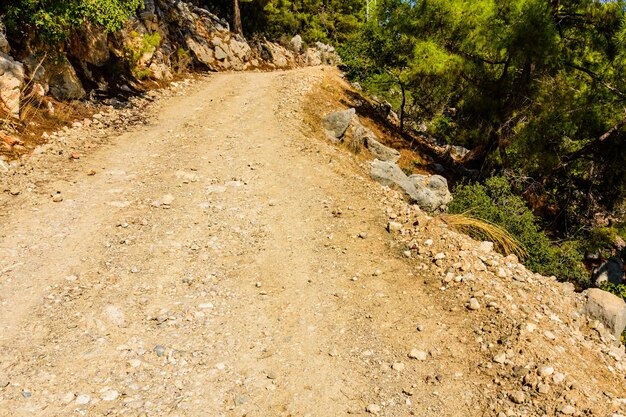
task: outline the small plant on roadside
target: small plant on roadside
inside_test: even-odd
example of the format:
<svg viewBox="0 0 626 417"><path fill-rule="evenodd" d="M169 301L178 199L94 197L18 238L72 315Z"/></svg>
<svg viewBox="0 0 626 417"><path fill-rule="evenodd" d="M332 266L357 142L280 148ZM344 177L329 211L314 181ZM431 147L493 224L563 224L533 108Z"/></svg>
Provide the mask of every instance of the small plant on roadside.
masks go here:
<svg viewBox="0 0 626 417"><path fill-rule="evenodd" d="M170 58L173 72L177 75L181 75L189 70L193 61L188 51L181 47L179 47L172 55Z"/></svg>
<svg viewBox="0 0 626 417"><path fill-rule="evenodd" d="M157 49L161 42L161 37L159 33L155 32L151 34L140 35L133 31L130 35L131 41L126 48L126 58L130 67L131 72L136 79L141 80L148 78L152 75L152 71L148 68L145 67L146 62Z"/></svg>

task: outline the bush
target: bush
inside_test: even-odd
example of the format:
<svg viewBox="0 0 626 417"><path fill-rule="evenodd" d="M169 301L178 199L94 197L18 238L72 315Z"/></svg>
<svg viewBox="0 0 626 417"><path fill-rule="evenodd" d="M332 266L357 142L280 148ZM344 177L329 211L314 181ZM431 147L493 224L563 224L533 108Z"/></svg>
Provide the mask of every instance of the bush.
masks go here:
<svg viewBox="0 0 626 417"><path fill-rule="evenodd" d="M545 232L541 230L538 220L526 204L523 199L513 193L507 180L503 177L492 177L483 184L478 183L458 186L454 193L454 201L448 206L452 213L469 213L473 216L501 226L519 241L528 254L526 265L530 270L546 275L554 275L563 280L587 284L588 277L581 263L582 257L580 245L577 241L570 241L557 245L551 242Z"/></svg>
<svg viewBox="0 0 626 417"><path fill-rule="evenodd" d="M0 12L4 14L8 31L18 34L23 33L34 33L38 41L43 45L53 46L66 39L71 29L79 27L87 20L102 27L109 33L120 29L128 18L143 4L142 0L71 0L67 1L53 0L16 0L9 5L1 8Z"/></svg>

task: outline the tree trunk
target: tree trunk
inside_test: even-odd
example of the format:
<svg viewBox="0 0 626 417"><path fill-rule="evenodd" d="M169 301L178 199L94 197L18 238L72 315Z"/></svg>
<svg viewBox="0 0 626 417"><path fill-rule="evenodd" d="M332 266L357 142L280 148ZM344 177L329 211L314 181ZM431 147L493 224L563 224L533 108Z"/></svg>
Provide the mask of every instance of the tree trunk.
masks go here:
<svg viewBox="0 0 626 417"><path fill-rule="evenodd" d="M403 132L404 130L405 111L406 103L406 92L404 84L400 81L400 85L402 96L402 100L400 108L400 131Z"/></svg>
<svg viewBox="0 0 626 417"><path fill-rule="evenodd" d="M233 25L233 31L238 34L243 34L239 4L239 0L234 0L233 3L234 10Z"/></svg>

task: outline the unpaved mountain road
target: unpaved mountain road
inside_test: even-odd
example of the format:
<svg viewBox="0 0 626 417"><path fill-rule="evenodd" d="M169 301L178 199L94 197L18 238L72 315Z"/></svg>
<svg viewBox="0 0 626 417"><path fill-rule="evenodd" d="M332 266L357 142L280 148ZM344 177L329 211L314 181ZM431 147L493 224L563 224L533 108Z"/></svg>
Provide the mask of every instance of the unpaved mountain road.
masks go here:
<svg viewBox="0 0 626 417"><path fill-rule="evenodd" d="M350 162L343 162L339 150L306 135L301 116L307 92L323 79L320 68L289 72L218 74L195 84L189 95L165 99L155 106L153 123L116 137L55 176L64 201L55 203L48 195L22 194L7 209L12 215L2 218L0 251L0 416L130 415L135 416L331 416L365 413L367 404L381 404L383 415L476 415L473 384L463 382L469 372L458 333L443 329L448 318L419 287L410 267L390 245L391 239L384 230L386 218L376 196L377 186L356 175ZM441 349L442 357L424 364L406 357L413 347ZM447 377L446 387L424 386L424 377L437 372ZM393 362L404 362L404 370L388 369ZM419 323L426 329L421 335L415 328Z"/></svg>
<svg viewBox="0 0 626 417"><path fill-rule="evenodd" d="M441 278L402 254L405 249L386 230L385 194L349 154L328 144L311 121L328 104L311 101L311 93L323 83L330 69L310 68L286 72L215 74L193 83L183 94L159 99L149 109L151 123L110 138L75 161L49 165L42 181L36 169L27 174L37 192L7 193L0 222L0 416L245 416L249 417L375 415L388 416L467 416L496 415L493 408L506 409L512 403L495 393L512 372L503 364L491 371L475 335L476 328L497 348L493 317L468 313L459 299L448 299L440 290ZM520 408L528 415L542 415L533 399ZM428 353L418 359L407 357L414 348ZM542 349L553 360L564 350ZM56 203L49 193L59 191L64 199ZM562 407L563 399L544 409ZM519 356L536 351L519 349Z"/></svg>

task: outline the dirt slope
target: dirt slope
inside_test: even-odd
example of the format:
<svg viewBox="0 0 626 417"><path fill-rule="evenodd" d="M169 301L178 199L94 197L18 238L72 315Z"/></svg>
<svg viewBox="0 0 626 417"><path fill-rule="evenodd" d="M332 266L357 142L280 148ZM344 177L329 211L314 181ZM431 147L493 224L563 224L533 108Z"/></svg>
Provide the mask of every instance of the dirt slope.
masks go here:
<svg viewBox="0 0 626 417"><path fill-rule="evenodd" d="M370 413L388 416L476 416L511 411L508 415L552 415L557 406L543 408L533 400L517 407L482 364L492 355L475 342L477 316L470 315L460 300L441 294L439 276L403 253L407 248L385 230L390 210L401 211L401 205L370 180L354 158L311 134L312 128L302 122L316 113L309 94L335 74L329 69L311 68L287 72L217 74L195 83L171 97L160 99L148 108L150 123L117 136L106 130L106 142L70 164L54 155L40 157L37 168L5 181L21 185L13 194L4 193L0 232L0 416L335 416ZM601 386L614 400L622 389L618 378L615 386ZM412 348L427 352L424 361L407 357ZM599 411L610 413L609 401L599 400Z"/></svg>

